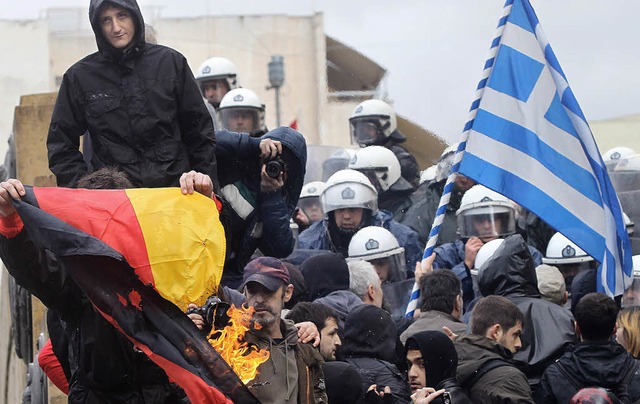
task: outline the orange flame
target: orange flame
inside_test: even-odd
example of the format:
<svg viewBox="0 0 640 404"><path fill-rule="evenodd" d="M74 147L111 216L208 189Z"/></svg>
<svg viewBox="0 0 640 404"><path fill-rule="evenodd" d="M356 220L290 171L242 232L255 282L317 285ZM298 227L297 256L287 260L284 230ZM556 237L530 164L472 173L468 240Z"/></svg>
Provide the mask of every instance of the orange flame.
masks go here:
<svg viewBox="0 0 640 404"><path fill-rule="evenodd" d="M253 307L246 308L237 308L232 305L227 312L230 318L229 325L221 330L213 330L208 338L209 342L229 365L239 377L246 385L258 375L257 367L268 360L270 355L268 350L258 349L244 341L244 335L248 331L252 316L254 311ZM254 323L254 328L258 329L259 325Z"/></svg>

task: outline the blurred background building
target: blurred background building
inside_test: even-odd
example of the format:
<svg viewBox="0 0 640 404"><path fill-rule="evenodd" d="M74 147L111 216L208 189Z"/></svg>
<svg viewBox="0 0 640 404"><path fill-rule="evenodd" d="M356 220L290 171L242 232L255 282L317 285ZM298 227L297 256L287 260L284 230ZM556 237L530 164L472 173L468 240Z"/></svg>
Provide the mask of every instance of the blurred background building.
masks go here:
<svg viewBox="0 0 640 404"><path fill-rule="evenodd" d="M343 147L358 147L351 144L348 119L357 104L368 98L380 98L390 103L385 84L387 70L371 59L334 38L325 35L322 12L304 16L294 15L213 16L193 18L162 18L158 7L143 7L142 11L146 22L156 30L159 43L173 48L184 54L194 72L203 61L214 56L226 57L234 62L237 68L240 85L255 91L266 105L267 126L273 129L276 125L275 91L269 89L268 64L274 54L284 56L285 80L280 90L282 126L295 123L310 145L329 145ZM13 39L11 49L1 49L4 55L11 54L0 66L0 90L5 96L0 99L0 134L4 136L12 131L14 109L21 95L56 91L67 68L78 60L96 50L95 38L84 8L53 8L45 11L40 19L27 21L0 21L0 31ZM444 148L444 140L406 118L399 116L399 128L409 139L407 145L419 160L422 169L432 164ZM17 54L13 49L25 50Z"/></svg>

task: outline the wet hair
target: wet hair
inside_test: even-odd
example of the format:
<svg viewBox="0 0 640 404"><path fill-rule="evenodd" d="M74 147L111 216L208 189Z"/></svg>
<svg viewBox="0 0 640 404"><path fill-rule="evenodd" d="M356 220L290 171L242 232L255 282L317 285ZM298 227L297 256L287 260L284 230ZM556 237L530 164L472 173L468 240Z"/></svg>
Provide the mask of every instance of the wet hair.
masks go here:
<svg viewBox="0 0 640 404"><path fill-rule="evenodd" d="M77 188L94 189L123 189L134 188L134 186L128 178L126 174L114 167L104 167L80 178L76 185Z"/></svg>
<svg viewBox="0 0 640 404"><path fill-rule="evenodd" d="M474 307L471 316L470 326L472 334L482 335L484 336L488 329L498 323L505 332L518 324L523 324L523 315L516 305L503 296L488 296L479 300Z"/></svg>
<svg viewBox="0 0 640 404"><path fill-rule="evenodd" d="M582 338L588 341L604 341L609 339L613 334L618 313L618 308L614 300L602 293L589 293L582 298L576 306L574 314L575 320L579 327Z"/></svg>
<svg viewBox="0 0 640 404"><path fill-rule="evenodd" d="M461 295L461 282L454 273L447 269L440 269L432 272L421 277L419 285L420 287L421 303L420 310L423 312L435 310L449 314L454 311L457 296Z"/></svg>
<svg viewBox="0 0 640 404"><path fill-rule="evenodd" d="M622 328L625 341L626 341L627 349L634 358L639 359L640 357L640 306L626 307L620 311L618 317L618 326Z"/></svg>
<svg viewBox="0 0 640 404"><path fill-rule="evenodd" d="M325 326L326 319L334 319L337 325L338 321L338 316L334 310L329 307L319 303L299 302L287 313L286 318L292 320L296 323L307 321L312 322L317 328L319 333Z"/></svg>

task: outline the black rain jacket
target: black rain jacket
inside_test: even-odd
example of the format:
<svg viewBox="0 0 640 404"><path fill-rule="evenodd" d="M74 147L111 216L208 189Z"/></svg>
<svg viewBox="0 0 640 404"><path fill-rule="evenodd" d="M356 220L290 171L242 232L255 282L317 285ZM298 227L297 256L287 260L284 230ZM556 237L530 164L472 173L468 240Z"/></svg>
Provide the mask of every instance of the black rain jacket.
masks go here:
<svg viewBox="0 0 640 404"><path fill-rule="evenodd" d="M526 375L531 379L539 378L546 367L562 355L566 347L575 341L573 316L568 310L554 303L541 299L537 284L537 280L534 263L529 247L520 235L508 236L491 258L482 266L478 275L478 286L483 296L494 295L504 296L518 306L524 317L522 337L522 348L514 355L514 359Z"/></svg>
<svg viewBox="0 0 640 404"><path fill-rule="evenodd" d="M568 403L578 391L578 387L601 387L611 390L622 402L627 403L640 401L640 364L620 345L614 342L582 342L572 347L555 363L550 366L543 374L540 385L534 397L537 403Z"/></svg>
<svg viewBox="0 0 640 404"><path fill-rule="evenodd" d="M360 374L365 392L371 384L376 384L380 387L389 386L391 390L394 403L410 403L410 390L404 375L395 364L404 356L402 346L398 339L394 323L389 314L382 309L372 305L362 304L351 311L346 317L342 354L346 357L345 361L355 366Z"/></svg>
<svg viewBox="0 0 640 404"><path fill-rule="evenodd" d="M47 140L49 167L56 176L58 186L74 187L79 179L89 172L79 148L79 137L88 131L92 141L93 153L91 162L94 170L107 166L115 166L124 171L135 185L141 187L177 186L181 173L193 170L208 174L217 186L217 178L213 124L187 61L179 52L164 46L144 43L144 19L135 0L108 0L130 11L136 30L132 44L124 50L115 49L104 38L98 21L99 11L106 0L90 0L89 15L99 51L84 58L70 67L64 75L53 112Z"/></svg>

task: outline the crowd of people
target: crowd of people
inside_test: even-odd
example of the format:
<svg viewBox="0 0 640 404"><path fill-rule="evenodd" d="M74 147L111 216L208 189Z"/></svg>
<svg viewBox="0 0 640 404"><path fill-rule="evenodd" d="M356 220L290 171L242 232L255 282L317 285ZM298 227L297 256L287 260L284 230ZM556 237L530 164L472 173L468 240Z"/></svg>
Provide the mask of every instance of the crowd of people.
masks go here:
<svg viewBox="0 0 640 404"><path fill-rule="evenodd" d="M433 256L423 260L422 254L457 147L446 148L434 166L421 173L415 158L401 145L407 138L398 131L394 109L382 100L367 100L358 105L348 123L354 143L359 146L342 165L326 173L326 181L305 181L307 150L304 135L286 126L267 130L264 105L253 91L240 87L234 63L220 56L206 60L193 76L184 56L172 49L146 41L143 17L135 0L91 0L89 15L99 51L74 64L63 77L47 139L49 165L61 188L117 189L179 186L184 194L200 193L221 202L220 215L227 249L217 300L255 309L245 342L271 353L247 388L262 403L640 403L640 276L616 299L597 292L598 262L533 213L465 176L457 175ZM38 251L22 226L13 202L25 196L25 187L18 178L4 179L0 186L0 255L10 274L47 306L50 340L38 359L50 379L75 403L189 403L182 389L102 316L53 257ZM193 305L186 314L203 334L222 326ZM412 318L404 317L413 286L420 289L420 306ZM90 161L79 149L80 136L91 139ZM614 170L621 153L610 153L607 164Z"/></svg>

